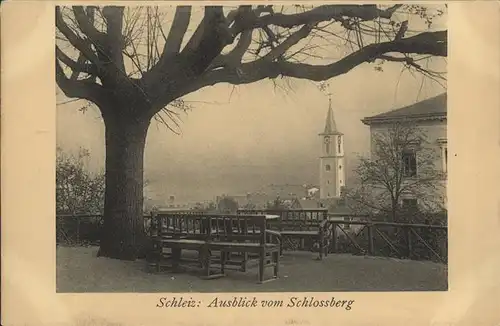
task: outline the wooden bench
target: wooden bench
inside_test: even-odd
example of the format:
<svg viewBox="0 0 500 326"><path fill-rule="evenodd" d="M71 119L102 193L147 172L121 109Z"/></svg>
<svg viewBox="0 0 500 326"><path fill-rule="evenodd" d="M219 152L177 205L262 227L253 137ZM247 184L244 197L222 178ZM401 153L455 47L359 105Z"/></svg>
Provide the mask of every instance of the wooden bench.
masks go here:
<svg viewBox="0 0 500 326"><path fill-rule="evenodd" d="M298 249L304 249L306 240L310 242L310 249L316 249L319 253L318 259L321 259L328 254L328 250L331 242L331 225L328 221L328 209L306 209L264 210L257 210L239 209L238 214L273 214L281 216L275 221L270 221L269 226L270 228L279 232L282 237L282 246L287 243L293 246L293 240L298 240L300 244ZM315 246L318 248L313 248Z"/></svg>
<svg viewBox="0 0 500 326"><path fill-rule="evenodd" d="M203 268L205 278L214 278L224 276L226 264L235 263L228 259L231 253L243 253L243 261L236 263L245 266L241 269L245 271L249 253L256 253L259 258L259 281L263 282L263 272L265 267L275 266L274 276L277 277L279 260L279 243L271 242L270 236L279 237L278 233L266 229L266 217L262 215L209 214L202 212L178 212L167 211L163 212L153 212L153 218L155 227L152 235L155 253L154 264L159 271L163 258L170 258L174 269L178 268L182 260L181 253L183 249L198 251L198 258L194 262L199 268ZM214 263L218 263L221 272L213 274L211 269ZM219 260L215 259L214 252L220 252ZM171 249L171 254L165 253L163 249Z"/></svg>
<svg viewBox="0 0 500 326"><path fill-rule="evenodd" d="M272 280L278 278L279 267L280 245L280 233L267 229L267 220L265 215L259 214L238 214L236 215L211 215L207 216L207 225L211 225L208 229L207 246L209 253L207 257L207 265L210 265L212 256L214 251L220 252L220 259L221 275L224 275L226 263L228 262L231 253L236 253L243 254L243 270L246 270L246 266L249 254L255 254L258 258L259 271L258 276L259 283ZM274 267L273 278L264 280L264 272L266 267Z"/></svg>
<svg viewBox="0 0 500 326"><path fill-rule="evenodd" d="M206 232L203 232L203 219L204 213L199 211L173 211L168 210L164 211L156 211L151 213L152 221L151 223L150 236L152 240L153 252L152 264L158 272L167 260L171 260L171 267L175 270L179 269L182 258L181 255L183 249L197 251L198 253L202 252L206 237ZM194 261L189 259L185 260L190 263L194 263L202 268L202 262L199 258ZM171 249L170 253L164 251L164 249Z"/></svg>

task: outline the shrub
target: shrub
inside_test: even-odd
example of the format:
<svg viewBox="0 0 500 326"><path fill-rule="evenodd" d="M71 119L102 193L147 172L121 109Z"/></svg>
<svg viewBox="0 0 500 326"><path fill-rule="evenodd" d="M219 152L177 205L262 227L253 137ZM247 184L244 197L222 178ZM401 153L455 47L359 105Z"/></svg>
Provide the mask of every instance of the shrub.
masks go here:
<svg viewBox="0 0 500 326"><path fill-rule="evenodd" d="M102 214L104 206L104 197L105 183L104 174L102 171L94 173L86 169L84 160L90 156L89 152L81 147L77 155L67 154L58 147L56 162L56 208L57 214Z"/></svg>
<svg viewBox="0 0 500 326"><path fill-rule="evenodd" d="M95 244L99 242L102 221L100 216L103 212L104 204L104 199L105 181L103 172L94 173L88 170L85 166L85 161L90 155L86 149L80 148L78 155L73 155L64 152L58 147L56 161L56 212L58 216L56 220L57 238L57 243L74 244ZM75 217L77 215L91 215L86 217L81 216Z"/></svg>

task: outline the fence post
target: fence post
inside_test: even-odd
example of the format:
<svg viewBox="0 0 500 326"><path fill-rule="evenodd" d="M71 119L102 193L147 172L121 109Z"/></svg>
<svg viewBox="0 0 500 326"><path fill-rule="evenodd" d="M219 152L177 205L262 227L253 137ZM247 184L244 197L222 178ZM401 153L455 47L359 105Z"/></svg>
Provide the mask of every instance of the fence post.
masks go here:
<svg viewBox="0 0 500 326"><path fill-rule="evenodd" d="M338 251L338 244L337 229L337 225L333 220L332 223L332 229L333 253L337 253Z"/></svg>
<svg viewBox="0 0 500 326"><path fill-rule="evenodd" d="M76 227L76 244L79 245L80 245L80 216L78 215L74 216L76 217L77 226Z"/></svg>
<svg viewBox="0 0 500 326"><path fill-rule="evenodd" d="M413 255L413 249L411 231L411 227L407 227L409 226L405 227L404 228L406 237L407 247L407 258L412 259Z"/></svg>
<svg viewBox="0 0 500 326"><path fill-rule="evenodd" d="M373 227L375 226L371 223L367 225L368 229L368 253L369 255L373 255L374 253L373 232Z"/></svg>

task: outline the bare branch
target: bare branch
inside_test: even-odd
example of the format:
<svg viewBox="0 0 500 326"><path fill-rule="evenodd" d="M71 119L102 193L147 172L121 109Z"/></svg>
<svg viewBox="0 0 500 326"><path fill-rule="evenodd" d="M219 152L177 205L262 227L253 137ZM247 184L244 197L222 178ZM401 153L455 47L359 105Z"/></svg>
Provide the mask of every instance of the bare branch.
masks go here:
<svg viewBox="0 0 500 326"><path fill-rule="evenodd" d="M59 31L65 36L72 46L82 53L87 59L98 66L99 64L99 60L96 54L91 50L91 43L87 39L83 39L76 35L69 27L64 20L59 6L56 6L55 11L56 9L56 26Z"/></svg>
<svg viewBox="0 0 500 326"><path fill-rule="evenodd" d="M95 10L96 8L92 6L88 6L87 9L87 14L89 22L89 23L93 25L94 24L94 20ZM78 57L77 62L80 66L81 65L85 64L87 60L84 55L80 52ZM71 79L78 79L79 73L78 71L73 70L73 72L70 78Z"/></svg>
<svg viewBox="0 0 500 326"><path fill-rule="evenodd" d="M179 53L181 45L188 27L191 17L191 6L178 6L173 20L172 25L164 46L162 57L162 59L173 54Z"/></svg>
<svg viewBox="0 0 500 326"><path fill-rule="evenodd" d="M163 97L162 93L171 85L162 85L169 75L174 75L178 78L180 82L193 78L204 72L214 59L219 56L223 48L230 42L226 24L226 20L221 6L206 6L204 16L201 22L183 49L175 60L176 64L172 64L167 66L164 60L161 65L157 65L143 75L142 82L154 90L158 95L156 102Z"/></svg>
<svg viewBox="0 0 500 326"><path fill-rule="evenodd" d="M91 80L72 80L66 77L64 71L57 58L55 59L56 69L56 83L67 97L72 98L76 98L85 99L98 104L102 101L105 96L105 92L102 87Z"/></svg>
<svg viewBox="0 0 500 326"><path fill-rule="evenodd" d="M403 38L408 29L408 22L407 20L402 22L400 27L394 38L395 40L399 40Z"/></svg>
<svg viewBox="0 0 500 326"><path fill-rule="evenodd" d="M300 63L293 63L281 61L275 62L257 60L253 62L242 64L238 71L226 69L221 69L205 73L197 82L190 85L186 89L182 94L186 94L199 88L222 82L230 83L235 85L251 83L266 78L275 78L281 75L303 79L307 79L315 81L323 81L336 76L344 74L364 62L369 62L386 53L395 52L425 54L431 54L439 56L447 56L447 50L446 31L439 32L430 32L424 33L408 38L396 41L368 45L361 49L331 64L325 65L315 65Z"/></svg>
<svg viewBox="0 0 500 326"><path fill-rule="evenodd" d="M397 41L380 43L381 44L370 44L334 63L322 66L317 66L306 64L293 64L284 62L276 63L276 72L283 75L299 78L303 78L318 81L325 80L345 73L362 63L372 61L383 54L393 52L407 53L430 54L438 56L447 56L447 50L446 32L430 32Z"/></svg>
<svg viewBox="0 0 500 326"><path fill-rule="evenodd" d="M80 29L94 44L99 44L105 39L106 35L96 29L93 23L94 17L93 19L93 14L91 11L91 16L87 14L82 6L73 6L72 9L77 22Z"/></svg>
<svg viewBox="0 0 500 326"><path fill-rule="evenodd" d="M306 24L301 28L297 31L291 35L283 42L259 60L267 60L272 61L280 57L290 48L304 38L308 36L313 27L313 24Z"/></svg>
<svg viewBox="0 0 500 326"><path fill-rule="evenodd" d="M275 25L287 28L316 22L327 21L338 18L347 17L355 17L364 20L372 20L379 17L382 18L390 19L394 13L401 5L397 5L385 10L381 10L375 5L323 5L305 12L294 14L287 14L277 13L263 16L257 19L250 25L245 26L244 28L260 28L269 25Z"/></svg>
<svg viewBox="0 0 500 326"><path fill-rule="evenodd" d="M123 23L123 19L124 7L114 6L106 6L102 11L104 17L106 21L106 26L107 28L105 48L104 50L106 55L112 62L116 69L125 74L124 58L122 52L125 46L125 39L122 33Z"/></svg>
<svg viewBox="0 0 500 326"><path fill-rule="evenodd" d="M244 55L248 49L252 41L252 34L253 30L246 30L242 32L237 44L233 50L227 54L223 55L222 54L215 58L211 65L209 66L208 70L214 69L220 67L228 66L229 67L238 67L241 63Z"/></svg>
<svg viewBox="0 0 500 326"><path fill-rule="evenodd" d="M56 45L56 58L72 69L73 74L72 75L75 73L85 73L93 75L97 75L98 73L97 68L95 65L91 64L80 63L76 62L73 60L68 56Z"/></svg>
<svg viewBox="0 0 500 326"><path fill-rule="evenodd" d="M219 34L224 28L226 21L223 12L222 7L218 6L206 6L205 9L205 13L203 18L201 22L188 42L181 53L184 54L192 52L197 50L200 46L204 39L207 41L210 36L219 36Z"/></svg>

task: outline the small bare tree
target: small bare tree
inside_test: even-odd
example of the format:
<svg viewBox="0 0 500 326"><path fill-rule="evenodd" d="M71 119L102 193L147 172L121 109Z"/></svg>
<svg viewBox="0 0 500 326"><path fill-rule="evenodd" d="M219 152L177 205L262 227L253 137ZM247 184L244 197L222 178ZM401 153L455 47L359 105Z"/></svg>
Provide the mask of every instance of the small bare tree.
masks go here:
<svg viewBox="0 0 500 326"><path fill-rule="evenodd" d="M412 125L408 122L399 122L391 125L386 129L375 133L372 137L372 148L370 157L361 157L355 172L359 179L360 185L356 188L346 192L346 196L352 205L366 213L371 213L389 215L393 221L401 221L403 217L408 218L410 213L420 211L439 211L443 209L441 195L441 191L444 186L444 174L436 167L436 163L439 158L436 149L431 146L424 131ZM418 206L403 209L401 203L404 198L413 198L418 199Z"/></svg>

